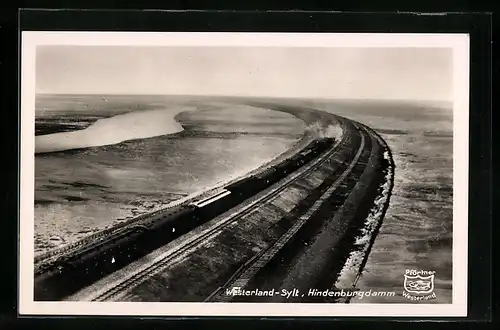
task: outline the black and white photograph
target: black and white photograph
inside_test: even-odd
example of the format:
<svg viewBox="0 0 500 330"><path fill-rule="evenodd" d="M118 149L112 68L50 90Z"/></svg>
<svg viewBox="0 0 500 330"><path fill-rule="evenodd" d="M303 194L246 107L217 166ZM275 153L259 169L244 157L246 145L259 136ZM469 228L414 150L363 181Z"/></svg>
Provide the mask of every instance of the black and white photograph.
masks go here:
<svg viewBox="0 0 500 330"><path fill-rule="evenodd" d="M293 315L349 316L380 315L465 315L467 294L468 39L466 35L209 33L23 32L21 70L21 139L20 308L34 314L171 315Z"/></svg>

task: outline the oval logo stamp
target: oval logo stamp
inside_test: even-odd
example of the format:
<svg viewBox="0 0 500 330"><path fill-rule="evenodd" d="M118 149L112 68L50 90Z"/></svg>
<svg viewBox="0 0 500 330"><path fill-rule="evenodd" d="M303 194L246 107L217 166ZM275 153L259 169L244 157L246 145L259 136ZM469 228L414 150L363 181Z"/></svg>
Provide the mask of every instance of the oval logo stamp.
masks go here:
<svg viewBox="0 0 500 330"><path fill-rule="evenodd" d="M404 275L404 289L403 296L410 300L424 300L435 299L436 295L434 291L434 287L435 271L427 271L423 270L407 269Z"/></svg>

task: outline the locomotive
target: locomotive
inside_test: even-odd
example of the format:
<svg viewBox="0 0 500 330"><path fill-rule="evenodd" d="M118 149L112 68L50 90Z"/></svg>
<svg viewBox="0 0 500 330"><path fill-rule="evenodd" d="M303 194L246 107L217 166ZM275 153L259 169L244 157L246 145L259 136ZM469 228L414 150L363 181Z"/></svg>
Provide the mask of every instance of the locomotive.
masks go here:
<svg viewBox="0 0 500 330"><path fill-rule="evenodd" d="M261 190L277 182L315 158L333 144L334 139L330 138L326 138L321 140L315 140L308 145L303 150L292 157L284 161L277 165L272 166L260 173L255 175L249 176L232 184L225 187L225 188L233 193L233 198L237 196L244 199L249 197L257 193Z"/></svg>
<svg viewBox="0 0 500 330"><path fill-rule="evenodd" d="M58 300L77 291L82 288L142 257L202 224L229 210L251 196L274 184L316 157L332 145L333 139L314 140L300 152L279 164L271 167L258 174L249 176L226 186L218 192L199 201L178 205L164 211L155 214L148 220L142 220L133 225L125 227L114 234L98 241L92 242L75 253L61 257L48 267L35 274L35 300Z"/></svg>

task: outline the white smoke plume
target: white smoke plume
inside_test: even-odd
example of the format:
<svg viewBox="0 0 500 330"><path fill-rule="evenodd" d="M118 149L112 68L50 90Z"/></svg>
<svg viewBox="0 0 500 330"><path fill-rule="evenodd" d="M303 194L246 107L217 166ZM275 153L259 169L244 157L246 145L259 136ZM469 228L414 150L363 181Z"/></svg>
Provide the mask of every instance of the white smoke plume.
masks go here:
<svg viewBox="0 0 500 330"><path fill-rule="evenodd" d="M329 124L331 125L326 126L320 122L316 122L306 127L306 131L314 137L317 138L335 138L333 139L339 140L341 137L343 133L342 127L339 124L335 125Z"/></svg>

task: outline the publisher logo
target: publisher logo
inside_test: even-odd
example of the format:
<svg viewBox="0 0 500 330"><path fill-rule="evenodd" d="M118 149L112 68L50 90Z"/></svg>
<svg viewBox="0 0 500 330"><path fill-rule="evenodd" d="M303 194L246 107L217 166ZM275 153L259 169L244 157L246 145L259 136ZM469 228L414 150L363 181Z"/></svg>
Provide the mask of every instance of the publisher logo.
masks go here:
<svg viewBox="0 0 500 330"><path fill-rule="evenodd" d="M434 292L434 287L435 271L427 271L423 270L407 269L404 275L404 289L403 296L410 300L427 300L436 298L436 294Z"/></svg>

